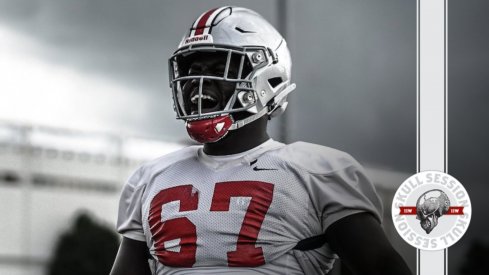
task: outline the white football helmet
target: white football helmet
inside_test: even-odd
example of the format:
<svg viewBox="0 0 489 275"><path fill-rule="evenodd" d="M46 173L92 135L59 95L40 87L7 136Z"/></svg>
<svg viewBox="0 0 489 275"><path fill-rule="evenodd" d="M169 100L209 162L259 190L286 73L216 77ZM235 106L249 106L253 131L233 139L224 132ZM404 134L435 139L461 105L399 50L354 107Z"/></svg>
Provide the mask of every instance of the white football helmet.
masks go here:
<svg viewBox="0 0 489 275"><path fill-rule="evenodd" d="M192 138L203 143L216 141L224 137L229 130L237 129L265 115L271 117L281 114L287 106L287 95L295 88L295 84L290 84L291 66L290 54L284 39L275 28L256 12L245 8L226 6L206 11L196 19L189 30L184 36L173 56L169 60L170 85L173 94L174 108L178 119L186 120L187 130ZM208 74L202 75L188 74L189 63L194 53L207 54L221 53L227 57L221 74ZM205 81L225 81L234 85L234 92L222 109L207 111L205 107L214 98L205 94L204 85ZM187 81L193 81L198 84L198 90L191 99L184 92L183 87ZM239 65L234 74L229 74L232 61ZM239 112L250 114L245 116L232 115ZM193 113L190 109L191 104L194 104Z"/></svg>

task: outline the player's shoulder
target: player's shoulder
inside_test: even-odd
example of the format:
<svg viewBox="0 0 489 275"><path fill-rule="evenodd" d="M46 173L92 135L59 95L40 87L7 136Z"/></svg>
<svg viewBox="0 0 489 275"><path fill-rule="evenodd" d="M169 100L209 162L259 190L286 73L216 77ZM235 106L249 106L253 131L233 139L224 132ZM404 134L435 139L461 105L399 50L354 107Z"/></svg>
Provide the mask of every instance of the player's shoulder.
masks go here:
<svg viewBox="0 0 489 275"><path fill-rule="evenodd" d="M197 157L197 152L201 146L196 145L194 146L189 146L164 155L155 159L145 162L142 166L145 170L152 171L160 171L167 168L169 166L178 162L186 160L193 157Z"/></svg>
<svg viewBox="0 0 489 275"><path fill-rule="evenodd" d="M300 141L286 145L276 152L281 159L311 173L320 174L329 174L353 166L359 166L358 162L349 154L340 150L325 146L306 142Z"/></svg>
<svg viewBox="0 0 489 275"><path fill-rule="evenodd" d="M128 184L135 186L140 185L147 182L155 175L163 171L169 167L174 164L188 159L197 156L197 152L201 146L189 146L178 150L164 155L155 159L145 162L138 167L133 173L128 180Z"/></svg>

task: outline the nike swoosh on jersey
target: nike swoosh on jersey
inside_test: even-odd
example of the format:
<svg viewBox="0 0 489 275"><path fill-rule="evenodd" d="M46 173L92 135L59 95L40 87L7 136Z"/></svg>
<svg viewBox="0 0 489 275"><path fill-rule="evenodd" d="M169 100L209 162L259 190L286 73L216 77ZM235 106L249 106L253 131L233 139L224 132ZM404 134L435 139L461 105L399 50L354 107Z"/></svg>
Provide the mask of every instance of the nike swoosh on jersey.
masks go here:
<svg viewBox="0 0 489 275"><path fill-rule="evenodd" d="M271 168L263 168L253 167L253 170L256 171L271 170L277 170L279 169Z"/></svg>

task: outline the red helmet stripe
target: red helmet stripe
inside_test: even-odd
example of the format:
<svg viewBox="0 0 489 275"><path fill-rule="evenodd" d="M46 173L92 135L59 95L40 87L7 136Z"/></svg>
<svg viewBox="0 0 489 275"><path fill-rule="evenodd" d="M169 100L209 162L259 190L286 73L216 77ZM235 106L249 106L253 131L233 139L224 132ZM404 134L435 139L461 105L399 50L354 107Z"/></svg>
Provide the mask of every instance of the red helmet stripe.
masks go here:
<svg viewBox="0 0 489 275"><path fill-rule="evenodd" d="M206 26L206 23L209 18L217 9L217 8L207 11L205 14L202 15L198 21L194 35L199 35L203 34L204 30Z"/></svg>

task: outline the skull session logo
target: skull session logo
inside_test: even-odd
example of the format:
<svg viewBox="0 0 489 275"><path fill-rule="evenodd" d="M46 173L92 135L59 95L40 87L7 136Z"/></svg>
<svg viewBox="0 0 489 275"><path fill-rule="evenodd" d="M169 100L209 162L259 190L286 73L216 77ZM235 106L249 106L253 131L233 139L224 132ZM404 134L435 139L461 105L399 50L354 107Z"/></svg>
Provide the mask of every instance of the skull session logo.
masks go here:
<svg viewBox="0 0 489 275"><path fill-rule="evenodd" d="M416 219L420 220L420 224L427 234L431 232L438 223L438 218L447 213L450 205L450 201L447 195L441 190L436 189L425 192L418 199L416 205ZM427 198L426 196L430 196Z"/></svg>
<svg viewBox="0 0 489 275"><path fill-rule="evenodd" d="M444 249L452 245L458 241L466 231L470 221L471 215L471 206L469 197L465 189L459 181L447 174L436 171L425 171L414 175L403 182L395 194L392 205L392 216L395 227L402 238L411 245L419 249L428 250L435 250Z"/></svg>

